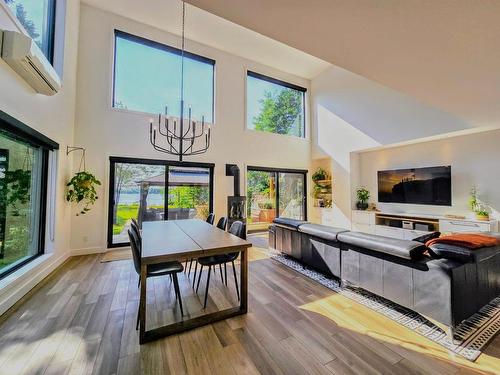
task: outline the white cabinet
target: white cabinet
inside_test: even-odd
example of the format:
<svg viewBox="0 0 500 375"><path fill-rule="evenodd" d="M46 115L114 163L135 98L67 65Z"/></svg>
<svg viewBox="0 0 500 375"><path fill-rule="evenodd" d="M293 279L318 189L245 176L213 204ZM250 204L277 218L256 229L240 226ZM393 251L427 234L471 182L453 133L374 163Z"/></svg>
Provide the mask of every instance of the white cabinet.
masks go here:
<svg viewBox="0 0 500 375"><path fill-rule="evenodd" d="M366 233L375 234L375 212L371 211L361 211L353 210L351 220L352 226L352 230Z"/></svg>
<svg viewBox="0 0 500 375"><path fill-rule="evenodd" d="M397 228L383 225L375 225L375 234L377 235L394 238L400 239L404 239L405 237L405 233L404 235L405 230L401 228Z"/></svg>
<svg viewBox="0 0 500 375"><path fill-rule="evenodd" d="M424 235L430 233L428 232L416 230L404 230L404 239L408 240L412 240L416 238Z"/></svg>
<svg viewBox="0 0 500 375"><path fill-rule="evenodd" d="M439 228L442 233L449 232L483 232L498 231L498 221L485 221L485 222L470 220L459 220L441 219L439 222Z"/></svg>

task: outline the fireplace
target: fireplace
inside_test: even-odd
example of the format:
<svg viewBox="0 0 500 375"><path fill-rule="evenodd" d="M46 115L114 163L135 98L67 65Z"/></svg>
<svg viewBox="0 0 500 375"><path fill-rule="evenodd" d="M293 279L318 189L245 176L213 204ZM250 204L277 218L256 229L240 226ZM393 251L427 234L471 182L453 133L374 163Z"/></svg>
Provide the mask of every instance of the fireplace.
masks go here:
<svg viewBox="0 0 500 375"><path fill-rule="evenodd" d="M226 164L226 176L233 176L234 180L234 189L233 196L228 196L227 201L227 205L228 227L230 227L233 222L238 221L242 221L245 225L245 234L246 232L246 213L245 209L246 205L246 197L240 195L240 171L238 166L234 164Z"/></svg>

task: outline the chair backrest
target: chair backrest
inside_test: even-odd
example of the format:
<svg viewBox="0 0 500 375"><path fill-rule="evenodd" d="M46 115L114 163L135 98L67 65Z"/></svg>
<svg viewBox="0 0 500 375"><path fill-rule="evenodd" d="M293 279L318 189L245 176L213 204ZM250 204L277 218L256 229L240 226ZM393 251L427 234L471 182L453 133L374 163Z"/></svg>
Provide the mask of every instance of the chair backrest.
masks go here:
<svg viewBox="0 0 500 375"><path fill-rule="evenodd" d="M215 220L215 215L212 213L210 213L207 218L206 221L208 223L212 225L213 225L213 224Z"/></svg>
<svg viewBox="0 0 500 375"><path fill-rule="evenodd" d="M139 239L140 240L142 240L142 236L138 224L137 226L137 222L132 219L131 226L132 231L134 232Z"/></svg>
<svg viewBox="0 0 500 375"><path fill-rule="evenodd" d="M228 221L227 217L222 217L218 220L217 227L218 228L225 231L227 227L227 223Z"/></svg>
<svg viewBox="0 0 500 375"><path fill-rule="evenodd" d="M131 230L128 230L128 234L132 251L134 266L134 267L136 271L140 276L141 268L141 257L139 239L135 233Z"/></svg>
<svg viewBox="0 0 500 375"><path fill-rule="evenodd" d="M135 218L131 218L132 225L133 223L138 229L140 228L138 223L136 219Z"/></svg>
<svg viewBox="0 0 500 375"><path fill-rule="evenodd" d="M228 231L230 233L243 239L245 239L245 227L242 221L234 221Z"/></svg>

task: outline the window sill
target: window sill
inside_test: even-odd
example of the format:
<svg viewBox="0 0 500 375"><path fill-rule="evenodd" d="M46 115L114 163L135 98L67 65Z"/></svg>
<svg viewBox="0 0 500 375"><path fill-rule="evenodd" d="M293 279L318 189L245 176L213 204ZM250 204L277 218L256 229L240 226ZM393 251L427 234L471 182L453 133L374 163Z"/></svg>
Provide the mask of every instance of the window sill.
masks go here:
<svg viewBox="0 0 500 375"><path fill-rule="evenodd" d="M54 254L44 254L37 257L17 270L4 277L0 282L0 295L9 289L19 280L26 276L27 274L32 272L34 269L44 264L49 262L53 257L54 259Z"/></svg>

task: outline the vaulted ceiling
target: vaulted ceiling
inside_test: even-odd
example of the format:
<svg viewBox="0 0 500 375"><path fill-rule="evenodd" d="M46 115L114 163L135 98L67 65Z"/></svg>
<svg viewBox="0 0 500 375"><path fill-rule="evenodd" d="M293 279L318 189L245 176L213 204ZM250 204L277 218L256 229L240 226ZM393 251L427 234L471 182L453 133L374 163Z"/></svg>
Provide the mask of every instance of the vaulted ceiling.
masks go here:
<svg viewBox="0 0 500 375"><path fill-rule="evenodd" d="M307 79L312 78L328 67L330 64L299 50L226 20L220 17L188 4L186 8L186 38L222 50ZM181 13L182 1L176 0L82 0L82 2L118 15L179 35L181 31ZM189 42L186 47L189 49Z"/></svg>
<svg viewBox="0 0 500 375"><path fill-rule="evenodd" d="M500 125L500 0L307 0L186 0L191 4L252 30L413 97L422 102L459 117L474 127Z"/></svg>

